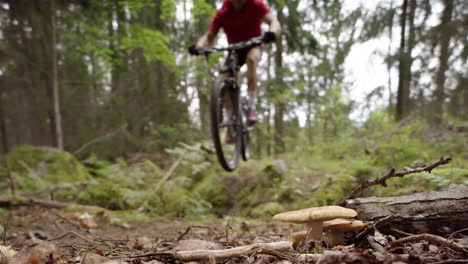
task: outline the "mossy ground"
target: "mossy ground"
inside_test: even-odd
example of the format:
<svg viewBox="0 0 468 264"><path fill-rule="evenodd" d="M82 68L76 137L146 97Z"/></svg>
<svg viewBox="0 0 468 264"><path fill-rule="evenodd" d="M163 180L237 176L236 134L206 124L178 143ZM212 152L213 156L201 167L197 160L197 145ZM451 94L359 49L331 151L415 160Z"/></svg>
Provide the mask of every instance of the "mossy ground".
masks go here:
<svg viewBox="0 0 468 264"><path fill-rule="evenodd" d="M124 220L126 215L139 216L143 220L156 217L175 217L195 220L221 218L227 215L249 218L267 218L284 210L331 204L335 204L349 194L354 187L364 181L384 176L392 167L400 171L406 166L419 166L431 164L443 156L453 156L453 161L432 171L388 180L388 187L377 186L364 191L361 195L394 195L422 191L452 188L468 185L468 155L465 144L466 139L462 136L447 132L443 140L427 139L422 137L429 128L417 123L402 128L379 123L359 137L324 139L313 145L302 144L303 146L287 153L276 159L262 158L240 163L240 167L230 174L221 169L213 155L202 150L199 144L180 144L172 149L166 150L167 162L161 163L146 159L129 162L122 159L107 161L92 155L81 162L67 152L61 152L51 149L26 146L15 149L6 158L17 189L17 193L22 194L35 190L40 190L63 183L83 183L84 185L70 185L53 193L44 193L36 198L51 198L76 204L95 206L119 213ZM6 194L10 183L4 168L0 173L0 186ZM169 177L164 178L169 166L180 158L180 164Z"/></svg>

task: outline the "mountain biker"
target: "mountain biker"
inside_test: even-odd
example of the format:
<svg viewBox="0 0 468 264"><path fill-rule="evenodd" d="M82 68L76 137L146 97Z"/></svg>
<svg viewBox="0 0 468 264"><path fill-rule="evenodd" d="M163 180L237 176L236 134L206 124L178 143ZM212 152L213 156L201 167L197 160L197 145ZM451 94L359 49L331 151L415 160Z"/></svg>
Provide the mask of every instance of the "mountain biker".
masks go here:
<svg viewBox="0 0 468 264"><path fill-rule="evenodd" d="M226 33L229 45L245 41L262 35L261 28L262 22L269 25L269 31L265 32L263 37L265 42L273 42L280 33L281 27L276 17L272 14L270 10L263 0L225 0L221 8L216 13L206 33L198 39L197 43L189 48L189 53L193 55L199 54L198 49L210 46L221 27ZM252 48L237 51L239 56L238 64L241 66L246 62L247 66L248 96L248 104L247 121L249 125L253 125L257 120L255 109L256 99L256 87L258 79L256 71L257 65L261 58L261 48L257 46Z"/></svg>

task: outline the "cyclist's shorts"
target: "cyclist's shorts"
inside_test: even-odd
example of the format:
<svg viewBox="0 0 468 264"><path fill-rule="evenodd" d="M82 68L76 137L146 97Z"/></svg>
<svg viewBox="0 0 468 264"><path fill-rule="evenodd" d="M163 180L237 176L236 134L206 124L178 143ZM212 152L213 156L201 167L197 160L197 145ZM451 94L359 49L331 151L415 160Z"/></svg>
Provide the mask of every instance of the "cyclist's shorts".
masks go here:
<svg viewBox="0 0 468 264"><path fill-rule="evenodd" d="M251 47L249 48L241 49L234 52L236 52L238 56L238 60L237 65L239 68L243 66L244 65L246 61L246 57L249 51L255 47ZM229 56L226 60L225 65L229 65L230 63L230 58Z"/></svg>

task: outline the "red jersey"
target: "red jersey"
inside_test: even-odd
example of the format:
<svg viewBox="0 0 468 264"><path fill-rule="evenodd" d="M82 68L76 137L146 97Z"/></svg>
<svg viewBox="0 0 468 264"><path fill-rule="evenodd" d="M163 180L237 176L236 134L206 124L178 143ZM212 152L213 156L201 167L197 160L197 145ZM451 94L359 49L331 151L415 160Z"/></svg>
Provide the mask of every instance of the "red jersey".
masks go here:
<svg viewBox="0 0 468 264"><path fill-rule="evenodd" d="M261 23L264 16L270 12L270 10L263 0L247 0L242 9L239 11L235 8L230 0L225 0L221 9L217 11L213 19L209 28L210 32L217 34L220 28L222 28L226 34L229 42L231 44L242 42L261 35Z"/></svg>

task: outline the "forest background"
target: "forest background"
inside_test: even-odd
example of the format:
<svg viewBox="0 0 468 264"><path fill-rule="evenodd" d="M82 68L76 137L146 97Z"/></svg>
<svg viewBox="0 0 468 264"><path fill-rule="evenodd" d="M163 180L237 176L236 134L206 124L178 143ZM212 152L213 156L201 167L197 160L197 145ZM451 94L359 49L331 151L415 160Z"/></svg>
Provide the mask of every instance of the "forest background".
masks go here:
<svg viewBox="0 0 468 264"><path fill-rule="evenodd" d="M345 5L344 0L268 0L268 4L283 26L283 33L275 44L263 47L257 109L261 120L255 128L255 159L242 165L231 174L223 171L211 151L208 108L211 83L223 58L222 54L213 55L208 59L188 56L187 49L204 32L221 0L67 0L0 0L0 192L21 199L27 194L44 195L40 190L60 186L53 191L54 200L94 205L113 210L130 210L158 215L194 218L225 215L266 216L288 209L335 203L350 193L352 186L383 175L389 168L430 164L442 156L453 156L453 162L445 168L392 180L388 188L381 187L366 191L363 195L389 195L448 188L468 185L468 150L467 146L468 96L467 54L468 2L460 0L374 0L373 5ZM367 43L378 43L378 51L373 55L389 73L377 81L383 84L368 90L363 89L366 78L373 79L377 76L359 76L359 82L352 82L345 65L365 66L370 58L348 57L354 47L362 47Z"/></svg>

